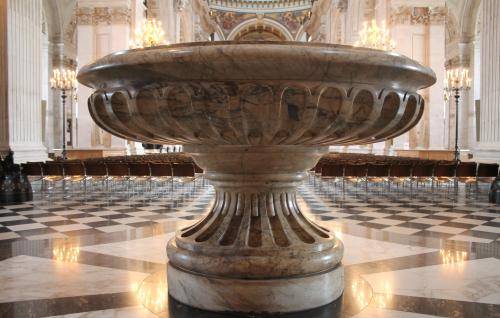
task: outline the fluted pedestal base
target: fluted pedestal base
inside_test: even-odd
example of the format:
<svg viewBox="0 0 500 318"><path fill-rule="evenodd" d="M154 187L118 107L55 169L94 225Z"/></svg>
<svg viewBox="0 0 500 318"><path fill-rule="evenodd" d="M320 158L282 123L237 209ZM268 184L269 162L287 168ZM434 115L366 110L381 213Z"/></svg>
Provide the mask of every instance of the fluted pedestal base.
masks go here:
<svg viewBox="0 0 500 318"><path fill-rule="evenodd" d="M193 225L183 229L168 243L167 250L169 260L168 277L169 292L172 297L185 304L207 310L246 312L291 312L304 310L328 304L339 297L343 290L343 270L340 264L343 253L343 245L330 231L308 220L301 212L296 201L296 188L306 176L305 170L310 169L328 148L322 147L279 146L266 147L220 146L213 147L199 146L190 146L185 148L205 171L206 178L214 185L216 192L215 202L210 212L204 219Z"/></svg>

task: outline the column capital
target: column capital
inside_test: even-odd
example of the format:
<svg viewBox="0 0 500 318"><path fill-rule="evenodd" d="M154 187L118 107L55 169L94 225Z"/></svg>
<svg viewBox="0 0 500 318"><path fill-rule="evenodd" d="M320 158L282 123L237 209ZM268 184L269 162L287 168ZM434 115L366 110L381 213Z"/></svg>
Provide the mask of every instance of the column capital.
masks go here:
<svg viewBox="0 0 500 318"><path fill-rule="evenodd" d="M471 67L471 58L474 48L474 44L471 40L470 42L457 42L453 43L446 48L449 53L450 57L446 58L445 67L447 69L458 67Z"/></svg>

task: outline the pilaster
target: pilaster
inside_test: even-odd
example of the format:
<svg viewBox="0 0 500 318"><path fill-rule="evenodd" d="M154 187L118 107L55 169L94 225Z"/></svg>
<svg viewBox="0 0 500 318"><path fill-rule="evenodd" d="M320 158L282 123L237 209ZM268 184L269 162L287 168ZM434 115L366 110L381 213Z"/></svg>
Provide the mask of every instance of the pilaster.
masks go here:
<svg viewBox="0 0 500 318"><path fill-rule="evenodd" d="M0 1L0 154L4 153L10 149L9 144L9 131L8 102L7 91L8 93L8 51L7 28L7 1Z"/></svg>
<svg viewBox="0 0 500 318"><path fill-rule="evenodd" d="M77 56L79 67L86 65L97 59L113 52L128 49L130 37L132 20L140 16L135 5L132 11L132 2L129 0L114 0L110 1L90 0L78 0L77 11ZM97 127L90 116L87 105L87 100L90 95L91 90L82 85L78 85L78 117L75 122L76 130L75 143L74 148L105 148L126 149L126 141L110 134Z"/></svg>
<svg viewBox="0 0 500 318"><path fill-rule="evenodd" d="M42 60L42 1L20 0L10 0L1 2L7 6L7 55L8 62L6 67L8 74L7 80L8 84L7 94L8 112L8 133L9 147L14 153L15 162L47 160L47 153L42 140Z"/></svg>
<svg viewBox="0 0 500 318"><path fill-rule="evenodd" d="M500 161L500 112L499 108L500 102L500 62L498 54L500 50L500 32L498 32L500 25L500 1L494 0L483 0L482 5L481 38L481 80L480 98L481 102L480 121L480 129L479 142L475 151L475 156L476 160L487 161Z"/></svg>

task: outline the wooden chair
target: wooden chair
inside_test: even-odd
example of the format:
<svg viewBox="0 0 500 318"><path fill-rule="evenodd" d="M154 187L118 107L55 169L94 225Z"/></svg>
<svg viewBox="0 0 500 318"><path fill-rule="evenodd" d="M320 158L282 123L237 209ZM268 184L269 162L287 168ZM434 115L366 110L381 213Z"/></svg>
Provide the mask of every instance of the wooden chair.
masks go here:
<svg viewBox="0 0 500 318"><path fill-rule="evenodd" d="M471 188L472 184L477 184L477 164L474 162L459 162L459 163L456 168L455 182L456 184L460 183L460 182L465 184L467 191L467 188Z"/></svg>
<svg viewBox="0 0 500 318"><path fill-rule="evenodd" d="M106 165L102 162L96 161L85 161L84 163L84 167L87 179L92 188L93 188L96 182L100 182L101 184L102 189L104 190L104 185L108 178Z"/></svg>
<svg viewBox="0 0 500 318"><path fill-rule="evenodd" d="M389 175L388 182L389 180L389 191L390 189L390 185L391 183L395 183L398 188L400 183L404 188L405 182L411 183L412 171L412 166L411 164L407 162L402 162L404 163L397 163L393 164L390 166Z"/></svg>
<svg viewBox="0 0 500 318"><path fill-rule="evenodd" d="M343 164L333 163L326 163L322 165L321 170L321 181L326 180L328 185L329 182L332 182L335 190L337 182L342 182L344 177L344 166Z"/></svg>
<svg viewBox="0 0 500 318"><path fill-rule="evenodd" d="M476 189L479 190L479 184L482 183L486 183L490 184L498 175L499 165L495 163L479 163L477 168L477 172Z"/></svg>
<svg viewBox="0 0 500 318"><path fill-rule="evenodd" d="M134 190L134 194L139 185L146 182L149 184L149 190L151 191L152 187L151 178L151 172L150 165L145 162L134 162L132 163L128 163L130 178L128 179L129 183L129 190L131 188L130 183L133 182L134 187L132 187Z"/></svg>
<svg viewBox="0 0 500 318"><path fill-rule="evenodd" d="M75 187L72 185L78 184L84 188L86 192L86 185L87 177L85 172L85 168L82 162L78 162L74 161L75 162L64 162L62 163L64 174L64 181L69 182L70 186L70 190L73 191Z"/></svg>
<svg viewBox="0 0 500 318"><path fill-rule="evenodd" d="M127 163L117 162L110 163L105 163L107 171L107 177L106 181L109 189L110 183L114 191L119 191L123 188L123 184L125 183L129 184L128 181L130 177L129 165ZM128 187L127 190L128 192Z"/></svg>
<svg viewBox="0 0 500 318"><path fill-rule="evenodd" d="M429 183L433 184L432 177L433 179L434 164L430 163L423 163L421 164L417 164L413 165L412 170L411 183L411 187L413 186L413 182L416 182L417 189L420 183L424 184Z"/></svg>
<svg viewBox="0 0 500 318"><path fill-rule="evenodd" d="M196 178L194 164L192 163L173 163L172 166L173 176L174 182L178 182L182 185L186 184L187 183L193 182L193 191L196 185Z"/></svg>
<svg viewBox="0 0 500 318"><path fill-rule="evenodd" d="M379 184L384 184L382 183L388 182L389 176L390 165L385 163L383 164L367 164L367 175L365 181L365 190L368 191L368 184L369 182Z"/></svg>
<svg viewBox="0 0 500 318"><path fill-rule="evenodd" d="M149 163L150 170L151 174L150 183L151 181L151 188L153 189L152 184L156 185L155 189L158 189L158 185L165 185L169 181L171 185L171 190L173 190L173 174L172 167L170 163L156 163Z"/></svg>
<svg viewBox="0 0 500 318"><path fill-rule="evenodd" d="M359 182L366 182L367 172L367 164L346 164L345 163L344 168L343 189L345 189L345 182L352 183L355 185L356 189Z"/></svg>
<svg viewBox="0 0 500 318"><path fill-rule="evenodd" d="M26 163L21 164L21 170L24 174L28 176L30 181L37 181L43 179L42 162L28 162Z"/></svg>
<svg viewBox="0 0 500 318"><path fill-rule="evenodd" d="M41 165L43 177L42 180L43 183L42 188L43 189L45 185L45 190L50 193L51 188L53 190L52 193L54 193L57 186L57 183L64 180L64 172L62 164L57 162L46 162Z"/></svg>
<svg viewBox="0 0 500 318"><path fill-rule="evenodd" d="M433 182L438 186L442 184L446 184L449 190L449 188L452 182L455 178L456 172L456 164L444 163L437 163L434 168Z"/></svg>

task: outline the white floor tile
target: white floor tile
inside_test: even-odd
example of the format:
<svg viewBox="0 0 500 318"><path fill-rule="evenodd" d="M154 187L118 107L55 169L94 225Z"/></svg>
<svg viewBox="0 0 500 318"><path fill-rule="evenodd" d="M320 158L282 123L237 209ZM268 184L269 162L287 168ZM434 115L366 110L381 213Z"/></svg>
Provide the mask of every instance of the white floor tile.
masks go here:
<svg viewBox="0 0 500 318"><path fill-rule="evenodd" d="M0 261L0 280L2 284L0 291L0 303L26 300L69 297L83 295L89 295L124 292L131 291L132 284L137 284L145 278L148 274L96 266L66 262L61 262L48 259L22 255Z"/></svg>
<svg viewBox="0 0 500 318"><path fill-rule="evenodd" d="M375 293L383 293L389 285L393 294L408 296L433 298L476 302L496 304L500 304L500 275L498 271L500 267L500 260L495 258L484 258L486 259L473 260L454 263L420 267L402 270L363 275L362 277L368 281L372 287Z"/></svg>
<svg viewBox="0 0 500 318"><path fill-rule="evenodd" d="M473 230L487 232L500 234L500 227L489 226L481 225L473 228L471 229Z"/></svg>
<svg viewBox="0 0 500 318"><path fill-rule="evenodd" d="M36 229L42 228L46 228L46 226L42 224L38 223L30 223L28 224L24 224L8 226L6 227L8 228L12 231L22 231Z"/></svg>
<svg viewBox="0 0 500 318"><path fill-rule="evenodd" d="M377 308L367 307L360 313L351 318L442 318L437 316L421 314L417 313L398 311L378 308Z"/></svg>
<svg viewBox="0 0 500 318"><path fill-rule="evenodd" d="M173 232L171 233L140 239L121 242L87 246L82 247L81 250L95 252L97 253L111 255L146 261L157 263L166 263L167 259L165 248L169 239L173 237L176 234Z"/></svg>
<svg viewBox="0 0 500 318"><path fill-rule="evenodd" d="M65 225L62 225L50 227L59 232L75 231L76 230L90 229L92 227L82 224L69 224Z"/></svg>

